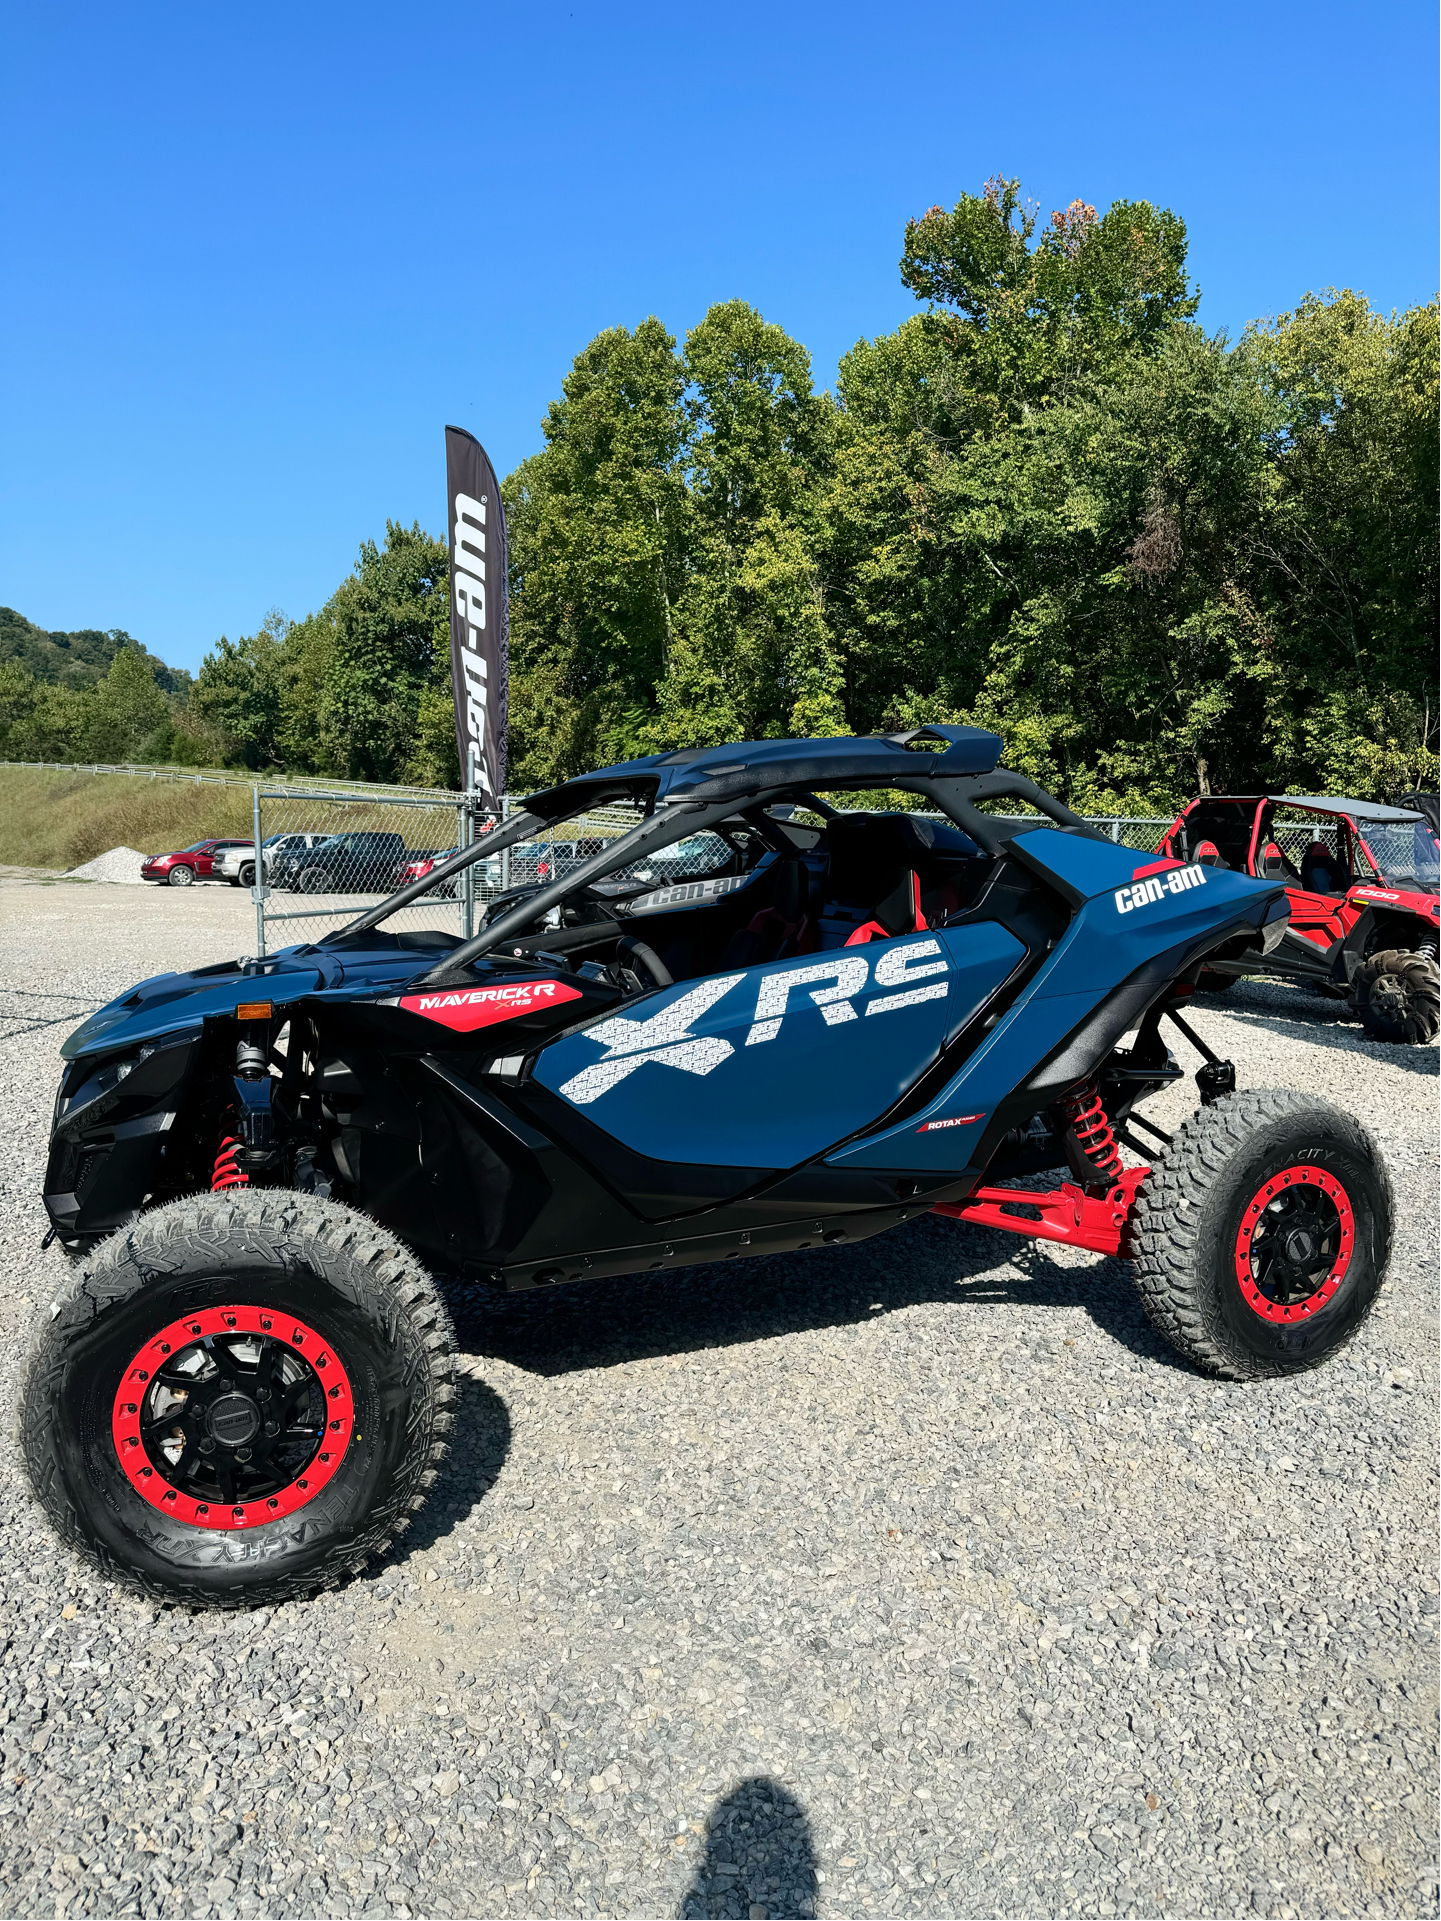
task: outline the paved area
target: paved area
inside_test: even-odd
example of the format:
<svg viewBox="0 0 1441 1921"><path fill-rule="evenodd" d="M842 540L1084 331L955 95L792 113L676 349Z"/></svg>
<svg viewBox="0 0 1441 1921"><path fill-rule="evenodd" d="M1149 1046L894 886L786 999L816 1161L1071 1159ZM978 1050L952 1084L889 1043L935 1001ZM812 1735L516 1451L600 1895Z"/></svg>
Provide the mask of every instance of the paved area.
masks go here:
<svg viewBox="0 0 1441 1921"><path fill-rule="evenodd" d="M403 1551L343 1591L270 1612L218 1617L138 1603L58 1552L22 1491L10 1442L0 1452L0 1883L14 1915L1424 1915L1436 1912L1436 1051L1372 1046L1332 1006L1251 983L1195 1017L1247 1084L1308 1088L1341 1101L1379 1133L1396 1179L1402 1229L1390 1287L1359 1341L1325 1371L1288 1384L1221 1386L1190 1373L1150 1332L1122 1265L929 1218L860 1247L502 1300L471 1294L457 1303L467 1385L454 1456ZM62 1263L40 1250L39 1186L60 1038L87 1009L144 975L247 951L250 904L220 888L181 894L12 882L0 889L0 1245L11 1287L0 1308L0 1357L8 1384ZM1185 1091L1170 1089L1155 1118L1179 1118Z"/></svg>

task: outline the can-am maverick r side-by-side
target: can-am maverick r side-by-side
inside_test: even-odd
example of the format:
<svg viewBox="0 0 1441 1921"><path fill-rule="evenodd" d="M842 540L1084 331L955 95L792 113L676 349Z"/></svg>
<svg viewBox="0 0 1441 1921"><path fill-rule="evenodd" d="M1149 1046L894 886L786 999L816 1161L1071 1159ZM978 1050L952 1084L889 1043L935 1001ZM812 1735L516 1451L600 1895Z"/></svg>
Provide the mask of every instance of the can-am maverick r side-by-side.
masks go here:
<svg viewBox="0 0 1441 1921"><path fill-rule="evenodd" d="M1303 983L1332 998L1345 999L1373 1038L1392 1043L1433 1042L1441 1025L1441 976L1438 972L1438 940L1441 936L1436 796L1412 793L1396 807L1347 799L1281 796L1201 796L1188 803L1158 849L1166 855L1282 882L1291 914L1285 936L1268 952L1253 951L1208 967L1197 984L1205 991L1223 991L1245 972Z"/></svg>
<svg viewBox="0 0 1441 1921"><path fill-rule="evenodd" d="M451 1419L452 1336L441 1290L448 1276L515 1290L858 1241L927 1211L1132 1259L1145 1304L1165 1335L1195 1364L1232 1379L1286 1374L1316 1365L1354 1331L1373 1303L1389 1256L1391 1192L1377 1149L1357 1122L1327 1103L1289 1092L1243 1092L1180 1013L1203 967L1273 947L1288 925L1281 883L1116 847L1027 780L996 768L1001 741L975 728L936 727L893 736L751 743L656 755L535 794L520 815L314 946L146 981L86 1020L65 1042L44 1201L79 1272L46 1316L27 1375L20 1426L29 1478L60 1532L110 1574L189 1602L232 1604L298 1592L354 1569L403 1529L434 1477ZM386 932L385 921L475 861L604 806L631 806L635 824L550 878L493 903L479 935ZM1140 1115L1143 1100L1182 1074L1164 1039L1169 1020L1201 1053L1199 1110L1172 1137ZM682 842L710 868L672 879L663 855ZM856 808L866 790L905 793L916 812ZM986 810L1019 799L1037 812L1019 826ZM1155 1158L1125 1167L1119 1145ZM1055 1185L1015 1185L1052 1169Z"/></svg>

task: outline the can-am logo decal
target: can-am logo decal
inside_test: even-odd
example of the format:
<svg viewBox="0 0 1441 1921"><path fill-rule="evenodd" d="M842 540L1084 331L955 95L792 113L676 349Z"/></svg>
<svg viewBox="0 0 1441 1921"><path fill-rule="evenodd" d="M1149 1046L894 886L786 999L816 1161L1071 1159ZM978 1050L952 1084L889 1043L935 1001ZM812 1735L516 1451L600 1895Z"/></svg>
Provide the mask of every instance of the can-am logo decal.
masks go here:
<svg viewBox="0 0 1441 1921"><path fill-rule="evenodd" d="M582 998L579 990L554 979L510 984L501 986L404 996L398 1003L403 1008L459 1031L468 1032L551 1006Z"/></svg>
<svg viewBox="0 0 1441 1921"><path fill-rule="evenodd" d="M748 885L752 877L747 875L701 881L677 883L631 899L622 904L621 911L628 916L670 910L704 901L713 901Z"/></svg>
<svg viewBox="0 0 1441 1921"><path fill-rule="evenodd" d="M1206 872L1199 864L1176 869L1163 876L1157 875L1115 891L1114 900L1118 913L1124 914L1206 884Z"/></svg>
<svg viewBox="0 0 1441 1921"><path fill-rule="evenodd" d="M853 1001L871 979L876 988L899 990L874 996L864 1007L866 1017L947 996L949 967L938 941L931 939L888 947L876 960L873 975L869 958L851 952L762 976L746 1046L775 1041L796 996L805 993L830 1027L859 1018ZM732 1056L736 1047L720 1035L694 1036L690 1027L748 975L736 973L703 983L643 1020L620 1015L596 1024L584 1036L606 1048L604 1056L561 1085L559 1093L579 1105L590 1104L649 1061L704 1077ZM943 976L923 986L913 984L931 975Z"/></svg>

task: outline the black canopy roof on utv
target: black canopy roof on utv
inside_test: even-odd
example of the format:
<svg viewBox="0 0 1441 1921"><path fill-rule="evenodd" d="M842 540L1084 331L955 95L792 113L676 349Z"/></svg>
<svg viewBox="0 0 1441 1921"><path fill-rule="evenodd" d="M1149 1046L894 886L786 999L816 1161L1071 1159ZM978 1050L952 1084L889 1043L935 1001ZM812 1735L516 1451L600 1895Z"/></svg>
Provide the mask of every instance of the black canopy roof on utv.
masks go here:
<svg viewBox="0 0 1441 1921"><path fill-rule="evenodd" d="M983 729L956 725L932 725L890 735L769 740L681 750L639 758L589 773L527 797L524 805L530 814L549 817L616 798L645 796L656 802L684 799L710 803L740 798L763 787L893 779L983 775L995 770L1003 746L1000 737ZM932 753L914 745L929 740L938 744Z"/></svg>

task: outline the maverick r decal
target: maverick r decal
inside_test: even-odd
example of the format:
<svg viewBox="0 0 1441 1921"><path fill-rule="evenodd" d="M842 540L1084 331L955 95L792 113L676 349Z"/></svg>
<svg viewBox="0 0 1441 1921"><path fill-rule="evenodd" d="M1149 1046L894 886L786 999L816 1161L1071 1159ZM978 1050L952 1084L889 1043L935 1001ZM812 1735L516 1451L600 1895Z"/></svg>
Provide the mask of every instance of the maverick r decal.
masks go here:
<svg viewBox="0 0 1441 1921"><path fill-rule="evenodd" d="M579 990L557 980L518 982L501 986L404 996L395 1005L464 1033L582 997Z"/></svg>

